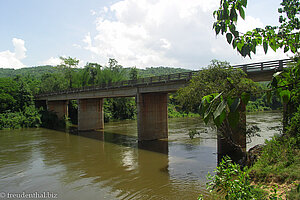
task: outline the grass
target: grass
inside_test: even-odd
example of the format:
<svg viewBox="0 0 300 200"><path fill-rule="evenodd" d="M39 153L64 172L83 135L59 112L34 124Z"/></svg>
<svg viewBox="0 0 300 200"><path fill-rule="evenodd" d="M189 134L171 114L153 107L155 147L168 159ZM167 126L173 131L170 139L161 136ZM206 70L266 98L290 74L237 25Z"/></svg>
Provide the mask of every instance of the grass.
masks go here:
<svg viewBox="0 0 300 200"><path fill-rule="evenodd" d="M262 154L260 158L249 171L252 179L256 182L271 182L271 181L279 183L286 183L284 182L290 183L297 180L300 180L300 151L298 146L297 148L297 139L294 137L280 137L276 136L278 137L273 137L273 139L269 141L266 141L266 145L263 150Z"/></svg>

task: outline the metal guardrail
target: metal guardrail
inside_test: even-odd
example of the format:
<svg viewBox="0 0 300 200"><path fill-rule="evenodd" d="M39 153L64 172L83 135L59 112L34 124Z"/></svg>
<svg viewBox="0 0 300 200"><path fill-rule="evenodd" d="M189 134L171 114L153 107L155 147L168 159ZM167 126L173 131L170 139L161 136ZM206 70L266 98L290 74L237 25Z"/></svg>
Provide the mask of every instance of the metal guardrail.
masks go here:
<svg viewBox="0 0 300 200"><path fill-rule="evenodd" d="M254 63L239 65L235 65L232 67L237 68L241 68L244 72L248 73L261 71L265 71L274 70L279 71L283 70L283 68L287 66L289 62L290 63L294 61L290 59L283 59L281 60L275 60L271 61Z"/></svg>
<svg viewBox="0 0 300 200"><path fill-rule="evenodd" d="M126 87L130 87L146 85L154 84L159 83L165 83L170 82L181 81L185 80L187 82L201 70L197 70L199 71L194 71L165 75L149 77L142 78L135 80L127 80L119 82L110 83L98 85L88 86L80 88L73 88L66 90L54 92L47 93L36 95L36 97L52 96L56 95L65 94L69 94L81 92L93 91L113 89L117 88ZM263 62L254 63L238 65L234 65L231 67L241 69L247 73L258 72L269 71L273 70L274 71L280 71L290 63L293 61L290 59L284 59L282 60L278 60Z"/></svg>

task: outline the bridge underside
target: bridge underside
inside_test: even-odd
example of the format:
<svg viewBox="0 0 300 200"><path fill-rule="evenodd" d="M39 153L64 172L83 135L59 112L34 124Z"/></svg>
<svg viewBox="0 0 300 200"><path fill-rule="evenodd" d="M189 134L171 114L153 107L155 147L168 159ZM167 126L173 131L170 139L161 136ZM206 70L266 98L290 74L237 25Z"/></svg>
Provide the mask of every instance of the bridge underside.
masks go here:
<svg viewBox="0 0 300 200"><path fill-rule="evenodd" d="M47 108L48 111L52 111L53 112L57 114L55 115L57 115L59 119L64 119L65 116L68 116L68 101L66 100L61 100L57 101L48 101L46 102Z"/></svg>
<svg viewBox="0 0 300 200"><path fill-rule="evenodd" d="M149 140L153 140L165 138L168 138L168 111L167 107L168 99L168 93L144 93L136 95L137 109L138 133L138 141ZM95 130L104 129L104 121L103 102L103 98L97 98L93 99L78 99L78 130L81 131ZM68 100L58 100L56 101L47 101L47 109L56 113L59 118L62 119L68 115Z"/></svg>
<svg viewBox="0 0 300 200"><path fill-rule="evenodd" d="M268 81L272 80L272 77L275 71L274 70L270 70L268 71L254 71L248 74L247 77L248 78L254 81L255 82L259 82Z"/></svg>

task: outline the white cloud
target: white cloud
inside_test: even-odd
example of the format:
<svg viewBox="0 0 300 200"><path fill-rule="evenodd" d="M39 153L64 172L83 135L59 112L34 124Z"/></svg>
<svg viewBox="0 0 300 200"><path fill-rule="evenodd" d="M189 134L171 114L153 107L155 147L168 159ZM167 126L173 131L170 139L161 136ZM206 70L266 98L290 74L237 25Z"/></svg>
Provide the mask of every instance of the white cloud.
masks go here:
<svg viewBox="0 0 300 200"><path fill-rule="evenodd" d="M82 48L81 45L77 44L76 44L71 45L76 48L80 48L78 49Z"/></svg>
<svg viewBox="0 0 300 200"><path fill-rule="evenodd" d="M237 28L240 32L245 33L248 31L250 31L256 28L264 28L264 24L263 23L259 18L255 18L251 16L248 16L244 19L246 20L239 20L238 23Z"/></svg>
<svg viewBox="0 0 300 200"><path fill-rule="evenodd" d="M215 33L212 29L213 19L212 12L219 7L219 0L191 0L187 1L177 0L122 0L108 7L103 8L100 16L96 21L96 29L97 33L93 36L88 32L82 41L86 44L84 48L94 54L97 62L104 63L110 58L114 58L118 60L121 65L128 66L146 67L155 66L176 66L196 69L200 66L205 66L213 59L227 60L233 62L245 62L250 59L245 59L238 55L226 41L224 36L215 37ZM245 30L264 25L260 19L248 16L244 22L239 22L238 29ZM259 58L264 55L257 54L254 58ZM274 59L274 55L270 54L272 58Z"/></svg>
<svg viewBox="0 0 300 200"><path fill-rule="evenodd" d="M93 10L90 10L91 15L93 15L93 16L97 14L97 12L96 11L92 9Z"/></svg>
<svg viewBox="0 0 300 200"><path fill-rule="evenodd" d="M56 66L61 64L61 59L57 57L50 57L50 58L46 60L41 63L43 65L47 65Z"/></svg>
<svg viewBox="0 0 300 200"><path fill-rule="evenodd" d="M12 41L14 48L14 52L12 52L8 50L0 52L0 68L11 68L18 69L23 67L27 67L20 61L26 57L26 51L25 44L24 40L16 38L13 38Z"/></svg>

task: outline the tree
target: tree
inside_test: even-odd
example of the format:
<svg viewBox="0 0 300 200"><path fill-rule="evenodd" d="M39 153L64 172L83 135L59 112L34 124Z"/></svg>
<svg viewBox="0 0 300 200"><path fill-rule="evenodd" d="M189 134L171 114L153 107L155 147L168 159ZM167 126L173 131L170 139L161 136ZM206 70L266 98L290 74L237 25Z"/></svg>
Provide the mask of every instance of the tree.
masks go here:
<svg viewBox="0 0 300 200"><path fill-rule="evenodd" d="M90 78L89 81L90 79L89 83L93 85L96 83L96 77L98 72L101 72L101 68L102 66L96 63L86 63L88 64L84 67L86 71L89 75Z"/></svg>
<svg viewBox="0 0 300 200"><path fill-rule="evenodd" d="M240 69L234 69L226 62L221 62L214 59L211 64L207 68L200 71L198 75L191 80L189 85L183 88L178 91L178 99L183 105L187 109L199 112L205 123L211 121L218 127L218 139L219 137L218 146L218 155L226 154L229 155L237 160L244 156L246 137L246 124L245 107L250 97L250 93L253 93L257 88L256 84L251 80L246 78L246 74Z"/></svg>
<svg viewBox="0 0 300 200"><path fill-rule="evenodd" d="M65 75L62 73L44 73L41 78L41 82L38 86L41 93L45 93L49 92L65 90L69 87L69 83L65 81Z"/></svg>
<svg viewBox="0 0 300 200"><path fill-rule="evenodd" d="M138 69L136 67L132 67L130 70L130 75L129 73L130 77L129 76L130 80L137 80L138 78Z"/></svg>
<svg viewBox="0 0 300 200"><path fill-rule="evenodd" d="M299 0L282 0L281 7L277 10L280 14L279 20L280 26L273 26L269 25L264 28L257 28L242 34L235 28L238 21L238 13L241 18L245 20L245 12L244 10L247 6L247 0L221 0L219 9L213 12L213 14L216 19L213 25L213 27L217 35L219 34L226 35L227 42L243 56L247 56L251 57L251 53L256 53L256 46L262 45L265 53L267 53L269 47L275 51L280 48L284 48L284 52L290 51L294 53L298 52L300 44L300 32L299 34L300 24L299 16L300 12L300 5Z"/></svg>
<svg viewBox="0 0 300 200"><path fill-rule="evenodd" d="M293 99L297 99L295 96L295 91L299 82L300 65L299 60L300 35L299 31L300 27L300 22L299 18L300 12L300 4L299 0L282 0L281 7L277 9L280 14L279 20L280 26L267 26L263 29L259 28L254 29L245 33L240 33L236 28L236 24L238 20L238 13L241 18L245 19L245 12L244 10L247 6L247 0L221 0L219 9L213 13L216 18L216 22L214 22L213 27L217 35L221 33L222 35L226 34L227 41L243 56L247 56L251 57L251 52L255 54L257 45L262 45L265 53L267 53L269 47L275 51L280 48L284 48L284 52L290 51L295 54L295 62L296 64L289 69L276 73L271 83L271 85L274 91L273 94L278 95L282 100L284 104L283 122L284 132L291 119L295 111L296 113L298 103ZM267 96L271 97L271 91Z"/></svg>
<svg viewBox="0 0 300 200"><path fill-rule="evenodd" d="M61 61L62 59L62 63L59 67L63 69L64 70L65 78L68 80L69 84L69 88L72 88L72 77L73 69L71 68L77 67L78 63L79 65L79 60L78 60L75 58L67 57L69 58L60 57Z"/></svg>

